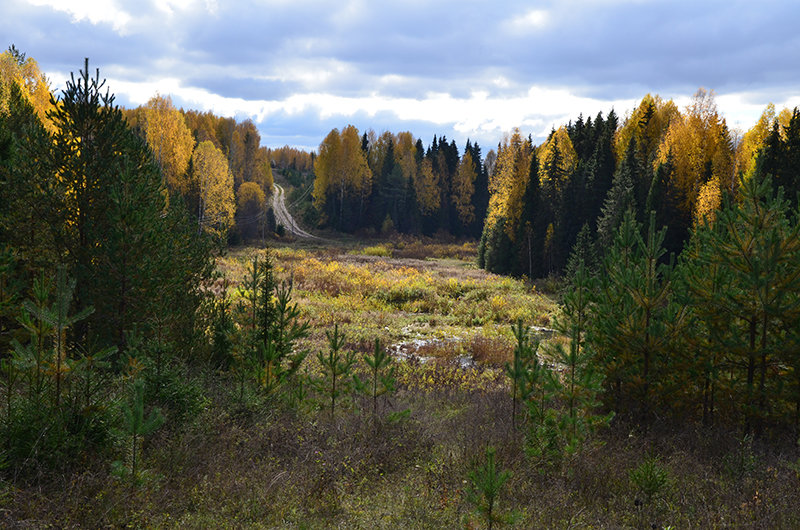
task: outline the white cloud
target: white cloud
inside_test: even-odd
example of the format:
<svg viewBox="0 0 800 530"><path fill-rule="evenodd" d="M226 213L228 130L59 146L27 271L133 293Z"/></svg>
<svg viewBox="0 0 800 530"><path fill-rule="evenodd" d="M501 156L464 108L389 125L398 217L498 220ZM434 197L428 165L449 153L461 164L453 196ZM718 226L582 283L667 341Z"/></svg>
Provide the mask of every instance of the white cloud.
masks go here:
<svg viewBox="0 0 800 530"><path fill-rule="evenodd" d="M218 9L218 4L217 0L155 0L154 4L157 9L169 15L174 15L178 12L185 12L191 9L196 9L199 3L207 11L212 14L216 13Z"/></svg>
<svg viewBox="0 0 800 530"><path fill-rule="evenodd" d="M514 127L522 127L539 139L545 137L553 126L557 127L576 117L580 113L594 116L598 111L606 113L613 107L618 110L631 108L636 104L636 100L622 100L608 101L578 96L563 88L532 87L525 93L512 97L490 97L488 92L476 91L465 97L455 97L446 93L428 93L416 98L399 98L374 93L365 97L349 97L327 93L315 92L296 94L280 100L248 100L221 96L203 89L183 86L177 78L164 78L145 82L120 81L109 79L111 90L125 97L135 105L144 103L157 92L165 95L169 94L191 108L210 110L219 115L249 117L258 122L268 121L271 115L305 116L309 113L316 114L320 120L341 119L342 123L357 115L375 116L379 114L394 115L401 122L427 122L446 129L450 127L465 137L485 139L491 137L497 138ZM399 123L396 130L403 130Z"/></svg>
<svg viewBox="0 0 800 530"><path fill-rule="evenodd" d="M58 11L70 14L74 22L78 22L86 20L95 25L100 24L110 24L118 33L124 33L127 25L131 22L131 15L118 6L114 1L108 0L97 2L90 0L72 0L68 1L58 0L28 0L28 3L39 7L46 6Z"/></svg>
<svg viewBox="0 0 800 530"><path fill-rule="evenodd" d="M550 18L547 11L538 9L527 11L527 12L521 15L516 16L510 19L506 22L507 26L514 32L522 33L542 28L546 26Z"/></svg>

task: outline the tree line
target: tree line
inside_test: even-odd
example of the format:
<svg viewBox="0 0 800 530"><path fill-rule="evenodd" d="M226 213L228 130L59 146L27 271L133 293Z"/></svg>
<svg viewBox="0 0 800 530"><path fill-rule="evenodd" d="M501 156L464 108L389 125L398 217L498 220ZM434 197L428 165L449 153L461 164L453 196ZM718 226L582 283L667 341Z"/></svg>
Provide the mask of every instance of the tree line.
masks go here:
<svg viewBox="0 0 800 530"><path fill-rule="evenodd" d="M217 116L210 112L176 109L168 96L155 95L145 106L123 111L130 126L147 141L162 169L167 189L171 192L180 194L196 217L198 225L201 229L212 234L223 244L262 237L270 230L268 213L267 196L272 192L273 178L268 149L261 146L260 134L250 119L237 123L236 119Z"/></svg>
<svg viewBox="0 0 800 530"><path fill-rule="evenodd" d="M651 212L655 212L657 227L667 227L664 244L668 254L679 255L689 238L691 230L707 216L719 209L726 195L736 198L740 180L772 174L773 189L781 187L792 202L800 188L796 175L797 144L800 138L800 118L797 110L785 109L776 115L774 106L769 105L756 125L740 137L730 130L718 111L712 93L700 89L684 112L672 102L647 94L621 124L613 110L605 117L578 119L554 130L539 147L523 139L517 129L498 146L497 162L490 178L491 200L479 248L479 264L490 271L538 278L563 272L579 232L585 226L598 250L608 249L627 209L633 209L637 221L646 225Z"/></svg>
<svg viewBox="0 0 800 530"><path fill-rule="evenodd" d="M462 156L454 140L449 142L445 137L434 137L428 149L409 132L377 134L371 130L362 134L350 124L342 130L333 129L321 143L314 164L313 200L321 225L348 232L427 234L443 233L461 237L479 237L489 200L487 169L483 163L480 145L467 141Z"/></svg>

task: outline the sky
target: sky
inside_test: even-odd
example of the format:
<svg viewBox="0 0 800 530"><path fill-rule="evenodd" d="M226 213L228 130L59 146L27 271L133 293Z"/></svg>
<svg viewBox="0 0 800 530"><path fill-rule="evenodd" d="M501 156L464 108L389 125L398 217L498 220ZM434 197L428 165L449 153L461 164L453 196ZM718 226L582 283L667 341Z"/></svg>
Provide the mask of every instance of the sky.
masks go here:
<svg viewBox="0 0 800 530"><path fill-rule="evenodd" d="M331 129L354 125L361 131L408 131L428 145L435 134L455 141L461 149L468 138L489 150L516 126L539 144L552 129L577 118L615 111L623 119L648 92L686 106L700 86L715 92L717 105L731 129L749 130L770 101L778 108L800 106L800 2L764 0L554 0L550 1L404 0L252 0L0 0L0 47L14 46L36 60L57 93L88 56L92 72L97 67L120 106L133 107L143 104L157 93L171 96L176 106L254 121L260 132L263 146L315 149Z"/></svg>

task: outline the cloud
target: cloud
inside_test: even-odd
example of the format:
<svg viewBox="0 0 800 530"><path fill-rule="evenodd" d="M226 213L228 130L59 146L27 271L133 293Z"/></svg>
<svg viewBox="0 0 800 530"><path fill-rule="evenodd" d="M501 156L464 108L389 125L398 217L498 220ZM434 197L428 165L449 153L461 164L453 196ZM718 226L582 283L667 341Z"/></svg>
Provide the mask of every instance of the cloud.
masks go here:
<svg viewBox="0 0 800 530"><path fill-rule="evenodd" d="M507 26L514 32L526 32L539 29L545 27L549 19L547 11L539 9L532 9L518 16L513 17L506 21Z"/></svg>
<svg viewBox="0 0 800 530"><path fill-rule="evenodd" d="M464 141L467 137L492 145L515 125L539 138L561 122L614 109L622 116L647 92L688 99L700 85L716 91L720 108L734 125L747 129L767 104L796 101L800 72L795 66L800 52L800 35L794 28L800 9L796 2L771 2L769 8L743 0L718 1L564 0L480 2L459 0L384 2L349 0L336 5L320 0L253 0L245 2L220 2L216 0L111 0L107 2L33 0L6 5L0 33L37 60L56 86L61 86L67 72L81 68L85 56L100 68L120 102L137 106L157 92L171 94L179 105L255 119L265 140L289 137L289 128L298 128L298 140L316 146L334 123L338 128L355 119L368 129L370 120L392 131L408 130L420 137L432 137L431 131ZM316 126L317 141L310 141Z"/></svg>
<svg viewBox="0 0 800 530"><path fill-rule="evenodd" d="M74 22L78 22L87 20L93 24L108 24L112 26L116 32L124 33L126 26L131 22L132 18L130 14L121 8L112 0L106 0L102 2L96 2L89 0L71 0L67 2L60 0L26 0L32 5L41 7L44 6L49 7L57 11L68 13Z"/></svg>

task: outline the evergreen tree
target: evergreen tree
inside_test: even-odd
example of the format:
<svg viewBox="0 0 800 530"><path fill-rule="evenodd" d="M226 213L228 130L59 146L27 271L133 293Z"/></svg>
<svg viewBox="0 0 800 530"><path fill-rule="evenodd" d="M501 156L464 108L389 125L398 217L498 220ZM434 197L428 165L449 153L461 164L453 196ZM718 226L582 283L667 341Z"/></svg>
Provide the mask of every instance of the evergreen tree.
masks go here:
<svg viewBox="0 0 800 530"><path fill-rule="evenodd" d="M50 117L55 129L52 138L36 135L20 146L20 156L40 161L31 176L44 184L33 191L50 212L42 216L51 242L42 248L53 248L66 265L68 274L76 280L75 303L79 312L91 306L96 310L91 317L75 325L74 338L98 345L115 345L124 350L127 332L139 325L146 329L148 320L154 316L161 300L167 297L184 328L192 325L203 283L210 272L209 251L197 234L187 233L183 224L188 222L179 200L168 206L161 185L161 173L145 142L128 128L121 112L97 75L90 78L87 61L77 80L73 75Z"/></svg>
<svg viewBox="0 0 800 530"><path fill-rule="evenodd" d="M793 343L793 331L800 316L800 270L797 266L800 255L800 224L787 216L788 206L781 193L772 194L770 179L754 177L740 182L740 201L734 204L729 202L718 214L712 229L707 223L696 230L692 247L699 249L688 257L688 268L695 271L689 278L689 287L701 319L705 321L714 350L728 356L732 365L742 367L744 373L735 380L746 433L760 434L785 382L771 378L778 363L782 363L796 373L800 365ZM795 395L791 399L800 411L800 397ZM707 285L709 277L717 280L722 285ZM711 309L725 317L720 320L711 313Z"/></svg>
<svg viewBox="0 0 800 530"><path fill-rule="evenodd" d="M605 372L606 383L611 385L616 411L631 410L646 424L649 420L652 404L658 394L664 373L670 369L670 358L668 354L672 340L679 333L685 312L681 306L673 301L671 284L672 266L662 262L664 231L656 232L653 214L646 237L641 237L639 224L635 221L632 210L627 211L613 244L604 261L604 273L594 303L594 318L589 328L590 344L597 353L599 363Z"/></svg>
<svg viewBox="0 0 800 530"><path fill-rule="evenodd" d="M539 175L539 162L534 150L531 157L529 173L522 201L522 211L517 239L522 251L519 257L522 264L520 271L527 275L529 279L543 277L543 251L545 228L545 209L542 203L541 189Z"/></svg>
<svg viewBox="0 0 800 530"><path fill-rule="evenodd" d="M609 249L614 241L615 236L625 216L628 211L636 212L636 205L634 191L634 178L637 173L638 162L635 156L635 144L631 139L625 158L616 171L611 189L608 192L600 216L597 221L597 230L598 250Z"/></svg>
<svg viewBox="0 0 800 530"><path fill-rule="evenodd" d="M467 494L467 499L485 519L489 530L497 523L508 522L508 518L498 514L497 505L502 488L512 475L508 470L497 471L495 459L496 452L493 447L486 447L486 461L484 465L470 472L468 476L470 480L470 488Z"/></svg>
<svg viewBox="0 0 800 530"><path fill-rule="evenodd" d="M338 330L338 324L336 324L332 333L326 330L326 335L328 342L328 353L318 352L317 357L323 372L321 377L317 382L317 386L323 394L330 402L330 409L331 419L335 418L335 408L337 397L348 393L351 387L351 380L352 370L356 361L355 354L351 351L343 352L345 341L345 335Z"/></svg>
<svg viewBox="0 0 800 530"><path fill-rule="evenodd" d="M512 383L512 429L517 430L517 408L519 403L523 403L528 399L529 385L529 380L531 376L531 372L538 363L537 353L539 342L531 339L530 329L523 325L519 319L516 324L511 326L516 342L513 354L513 362L505 364L505 370Z"/></svg>
<svg viewBox="0 0 800 530"><path fill-rule="evenodd" d="M138 481L141 456L141 446L143 437L152 434L164 424L165 420L159 409L153 409L149 415L145 415L144 398L144 381L140 378L134 381L130 401L123 406L125 432L130 436L131 443L130 448L130 467L126 470L134 484ZM124 473L122 464L118 462L116 468L118 473Z"/></svg>
<svg viewBox="0 0 800 530"><path fill-rule="evenodd" d="M562 403L560 430L565 452L569 454L577 452L591 432L601 425L607 425L613 414L601 415L596 412L599 407L598 396L602 388L603 375L597 370L593 351L587 343L586 336L591 315L591 301L595 294L595 280L584 259L590 258L589 252L590 246L586 245L589 234L588 226L584 225L582 247L576 248L571 257L568 267L570 281L562 296L562 310L555 322L555 328L569 339L568 347L558 343L553 350L555 361L565 368L556 392Z"/></svg>
<svg viewBox="0 0 800 530"><path fill-rule="evenodd" d="M392 358L381 344L379 339L375 339L374 348L372 355L364 354L364 360L369 370L369 379L362 381L354 374L354 381L357 389L368 396L372 400L373 417L373 421L377 421L378 399L381 396L392 393L396 388L395 367L392 363Z"/></svg>

